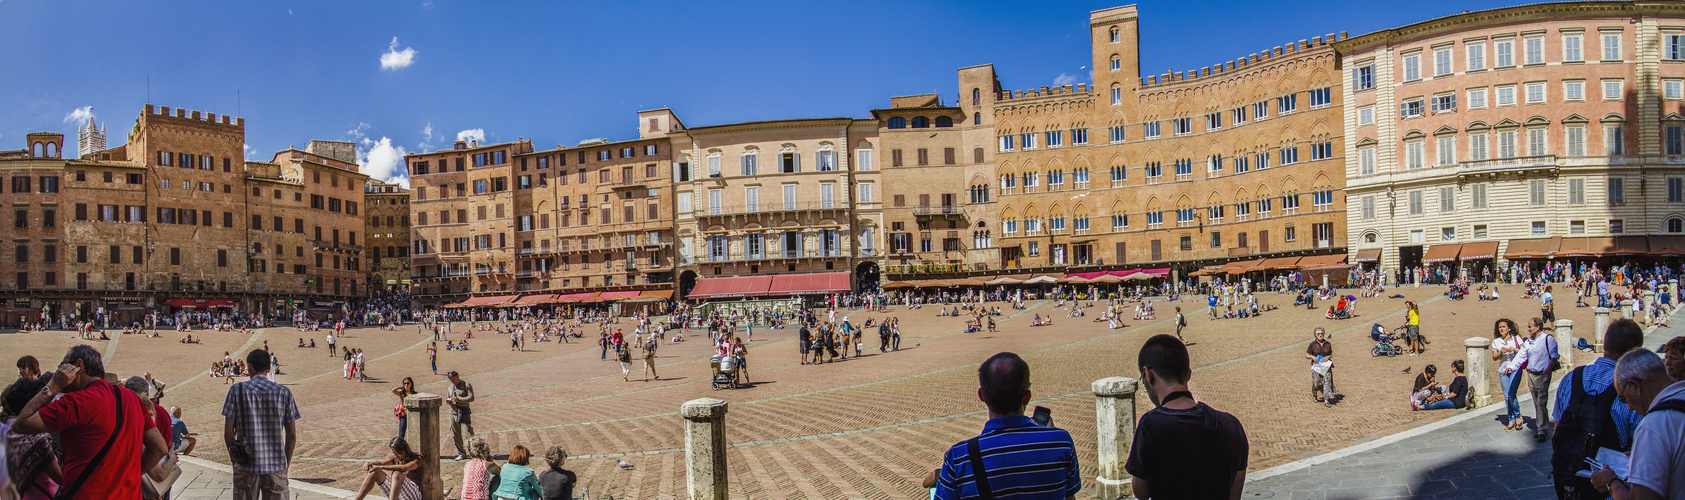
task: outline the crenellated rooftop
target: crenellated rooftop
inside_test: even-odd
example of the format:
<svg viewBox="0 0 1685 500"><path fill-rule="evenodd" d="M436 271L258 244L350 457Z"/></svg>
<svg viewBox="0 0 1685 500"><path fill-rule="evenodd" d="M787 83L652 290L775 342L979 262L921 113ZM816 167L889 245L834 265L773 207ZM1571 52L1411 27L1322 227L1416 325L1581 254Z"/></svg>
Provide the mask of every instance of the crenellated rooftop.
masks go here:
<svg viewBox="0 0 1685 500"><path fill-rule="evenodd" d="M1349 38L1345 31L1338 34L1329 34L1281 46L1231 61L1196 69L1183 71L1169 70L1162 74L1140 78L1140 88L1145 89L1157 86L1180 85L1214 77L1220 78L1229 73L1246 69L1254 65L1269 62L1278 58L1290 56L1316 48L1330 48L1332 43Z"/></svg>

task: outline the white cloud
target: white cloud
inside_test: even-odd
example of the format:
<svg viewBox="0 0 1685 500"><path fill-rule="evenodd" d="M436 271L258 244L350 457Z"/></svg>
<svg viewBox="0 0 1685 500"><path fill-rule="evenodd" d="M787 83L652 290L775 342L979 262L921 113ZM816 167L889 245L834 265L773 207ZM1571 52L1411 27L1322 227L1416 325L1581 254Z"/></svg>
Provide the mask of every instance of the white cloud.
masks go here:
<svg viewBox="0 0 1685 500"><path fill-rule="evenodd" d="M353 141L363 140L366 136L366 132L372 129L372 125L365 122L359 122L357 126L347 132L347 135L351 137Z"/></svg>
<svg viewBox="0 0 1685 500"><path fill-rule="evenodd" d="M434 6L434 2L431 0L424 0L422 4L423 8L428 9L432 9Z"/></svg>
<svg viewBox="0 0 1685 500"><path fill-rule="evenodd" d="M245 158L250 159L256 152L255 148L253 148L248 144L243 145Z"/></svg>
<svg viewBox="0 0 1685 500"><path fill-rule="evenodd" d="M433 146L432 142L435 137L433 128L429 121L421 132L424 136L423 139L418 146L421 152L433 151Z"/></svg>
<svg viewBox="0 0 1685 500"><path fill-rule="evenodd" d="M403 159L406 152L401 146L394 146L389 138L383 136L378 141L366 138L362 139L358 152L358 162L361 172L384 182L396 183L408 188L409 181Z"/></svg>
<svg viewBox="0 0 1685 500"><path fill-rule="evenodd" d="M485 133L483 129L467 129L459 132L456 137L456 140L461 141L470 141L485 142Z"/></svg>
<svg viewBox="0 0 1685 500"><path fill-rule="evenodd" d="M381 68L385 70L394 70L407 67L413 64L417 52L412 48L407 47L402 50L398 50L399 40L395 35L389 46L389 50L381 55L380 60Z"/></svg>
<svg viewBox="0 0 1685 500"><path fill-rule="evenodd" d="M77 108L65 115L64 120L63 118L64 123L71 123L82 124L94 116L90 106L84 106L86 107Z"/></svg>
<svg viewBox="0 0 1685 500"><path fill-rule="evenodd" d="M1053 82L1055 86L1071 85L1076 83L1077 77L1076 75L1061 73Z"/></svg>

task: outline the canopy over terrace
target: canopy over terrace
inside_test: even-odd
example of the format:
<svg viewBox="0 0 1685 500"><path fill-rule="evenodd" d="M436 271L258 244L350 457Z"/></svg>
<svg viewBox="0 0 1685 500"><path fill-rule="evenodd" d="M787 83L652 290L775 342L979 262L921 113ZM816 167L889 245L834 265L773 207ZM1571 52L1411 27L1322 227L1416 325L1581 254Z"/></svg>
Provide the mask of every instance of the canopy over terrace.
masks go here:
<svg viewBox="0 0 1685 500"><path fill-rule="evenodd" d="M1256 260L1232 262L1224 266L1220 271L1229 275L1240 275L1253 270L1257 266L1263 263L1267 259L1258 259Z"/></svg>
<svg viewBox="0 0 1685 500"><path fill-rule="evenodd" d="M1615 248L1615 242L1613 238L1603 237L1573 237L1561 239L1561 249L1552 256L1556 258L1589 258L1602 256Z"/></svg>
<svg viewBox="0 0 1685 500"><path fill-rule="evenodd" d="M1299 268L1298 262L1302 259L1299 257L1280 257L1267 259L1251 270L1259 271L1282 270L1290 270Z"/></svg>
<svg viewBox="0 0 1685 500"><path fill-rule="evenodd" d="M848 292L851 288L849 273L845 272L829 273L787 274L773 276L769 286L763 295L818 295Z"/></svg>
<svg viewBox="0 0 1685 500"><path fill-rule="evenodd" d="M686 297L691 299L734 298L764 295L771 286L773 276L742 276L738 277L708 278L699 280L695 286Z"/></svg>
<svg viewBox="0 0 1685 500"><path fill-rule="evenodd" d="M1463 261L1492 260L1497 256L1498 242L1493 241L1491 242L1481 242L1464 244L1461 249L1459 259Z"/></svg>
<svg viewBox="0 0 1685 500"><path fill-rule="evenodd" d="M1649 255L1659 257L1676 257L1685 256L1685 242L1679 241L1681 239L1673 236L1649 236Z"/></svg>
<svg viewBox="0 0 1685 500"><path fill-rule="evenodd" d="M1422 259L1422 263L1439 263L1457 260L1463 245L1459 244L1442 244L1430 247L1425 253Z"/></svg>
<svg viewBox="0 0 1685 500"><path fill-rule="evenodd" d="M495 307L514 302L520 297L517 295L503 295L501 296L491 296L473 297L459 304L458 307Z"/></svg>
<svg viewBox="0 0 1685 500"><path fill-rule="evenodd" d="M1332 266L1343 266L1347 256L1344 254L1329 254L1304 257L1298 261L1297 265L1301 268L1307 269L1314 268Z"/></svg>
<svg viewBox="0 0 1685 500"><path fill-rule="evenodd" d="M655 302L669 300L673 297L674 290L668 289L661 289L659 290L646 290L639 292L636 297L627 299L626 302L632 303L635 302Z"/></svg>
<svg viewBox="0 0 1685 500"><path fill-rule="evenodd" d="M1382 251L1381 249L1367 249L1365 250L1359 250L1354 261L1354 262L1359 263L1378 262L1380 259Z"/></svg>
<svg viewBox="0 0 1685 500"><path fill-rule="evenodd" d="M531 306L554 303L556 299L557 295L553 294L530 294L521 297L511 304L517 306Z"/></svg>
<svg viewBox="0 0 1685 500"><path fill-rule="evenodd" d="M1546 238L1509 240L1504 255L1505 259L1528 259L1547 258L1556 253L1560 247L1562 237L1549 237Z"/></svg>

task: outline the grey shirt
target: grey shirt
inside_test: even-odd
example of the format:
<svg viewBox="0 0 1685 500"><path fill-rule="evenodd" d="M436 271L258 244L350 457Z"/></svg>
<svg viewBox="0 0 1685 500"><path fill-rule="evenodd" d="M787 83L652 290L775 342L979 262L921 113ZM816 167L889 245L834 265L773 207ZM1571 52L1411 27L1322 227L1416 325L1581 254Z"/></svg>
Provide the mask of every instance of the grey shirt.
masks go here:
<svg viewBox="0 0 1685 500"><path fill-rule="evenodd" d="M473 388L471 384L463 379L460 384L450 384L447 398L455 398L457 404L452 407L452 411L457 412L459 408L464 409L470 408L470 404L474 401L475 397Z"/></svg>

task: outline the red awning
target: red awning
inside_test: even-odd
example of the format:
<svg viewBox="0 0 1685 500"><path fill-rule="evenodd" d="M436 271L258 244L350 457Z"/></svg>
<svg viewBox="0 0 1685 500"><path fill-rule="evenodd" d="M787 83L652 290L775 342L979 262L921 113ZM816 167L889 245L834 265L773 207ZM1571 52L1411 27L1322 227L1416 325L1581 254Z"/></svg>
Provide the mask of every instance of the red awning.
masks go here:
<svg viewBox="0 0 1685 500"><path fill-rule="evenodd" d="M823 273L780 275L773 276L770 288L766 291L768 295L802 295L846 292L851 290L849 272L836 272L834 273Z"/></svg>
<svg viewBox="0 0 1685 500"><path fill-rule="evenodd" d="M185 298L179 298L164 302L166 306L181 308L191 308L204 307L201 304L193 300Z"/></svg>
<svg viewBox="0 0 1685 500"><path fill-rule="evenodd" d="M741 277L707 278L700 280L686 297L692 299L721 298L755 296L764 295L771 285L773 276L743 276Z"/></svg>
<svg viewBox="0 0 1685 500"><path fill-rule="evenodd" d="M556 295L552 294L529 294L521 297L514 303L518 305L534 305L545 304L553 302Z"/></svg>
<svg viewBox="0 0 1685 500"><path fill-rule="evenodd" d="M214 298L205 302L203 306L212 308L221 307L234 307L235 303L230 301L218 298Z"/></svg>
<svg viewBox="0 0 1685 500"><path fill-rule="evenodd" d="M1498 242L1494 241L1492 242L1481 242L1464 244L1461 251L1459 259L1464 261L1479 260L1489 260L1494 259L1497 255Z"/></svg>
<svg viewBox="0 0 1685 500"><path fill-rule="evenodd" d="M555 302L580 302L594 298L597 294L597 292L584 292L582 293L578 293L558 295Z"/></svg>
<svg viewBox="0 0 1685 500"><path fill-rule="evenodd" d="M1309 256L1301 259L1297 264L1306 269L1321 267L1343 265L1346 258L1346 254L1331 254L1327 255Z"/></svg>
<svg viewBox="0 0 1685 500"><path fill-rule="evenodd" d="M1461 250L1463 245L1459 244L1444 244L1431 246L1425 253L1422 262L1427 263L1447 262L1448 261L1456 260Z"/></svg>
<svg viewBox="0 0 1685 500"><path fill-rule="evenodd" d="M634 291L613 291L601 292L598 299L603 301L629 299L638 297L641 292L633 290Z"/></svg>
<svg viewBox="0 0 1685 500"><path fill-rule="evenodd" d="M460 304L463 307L494 306L508 303L517 300L518 296L514 295L506 295L504 296L494 296L474 297L467 300Z"/></svg>

